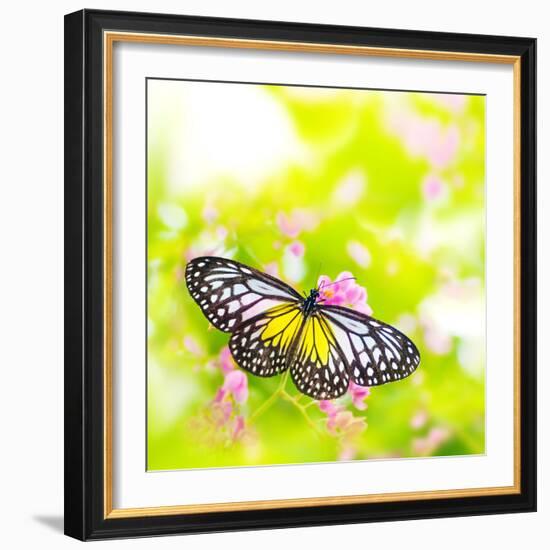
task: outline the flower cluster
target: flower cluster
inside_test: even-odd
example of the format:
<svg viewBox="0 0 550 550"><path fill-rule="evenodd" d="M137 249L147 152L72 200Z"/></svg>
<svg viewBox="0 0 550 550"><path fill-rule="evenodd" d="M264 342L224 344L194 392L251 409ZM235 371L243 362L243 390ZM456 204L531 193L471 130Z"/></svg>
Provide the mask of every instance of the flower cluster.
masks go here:
<svg viewBox="0 0 550 550"><path fill-rule="evenodd" d="M219 388L209 406L203 412L200 419L195 419L196 427L204 433L209 434L208 438L210 442L224 444L235 442L243 438L247 433L244 416L241 409L248 399L248 379L246 373L239 369L236 369L229 349L226 345L220 352L216 365L220 369L224 376L223 384Z"/></svg>
<svg viewBox="0 0 550 550"><path fill-rule="evenodd" d="M341 449L339 457L340 460L349 460L355 457L357 450L357 440L361 433L366 429L367 425L364 418L355 416L352 411L346 409L344 405L335 403L331 401L324 400L319 402L319 409L326 414L326 426L329 433L339 439ZM352 383L350 390L354 404L359 405L359 409L363 410L367 405L362 401L369 394L368 389L359 387ZM367 393L363 393L363 389L367 389ZM353 396L354 390L358 393Z"/></svg>
<svg viewBox="0 0 550 550"><path fill-rule="evenodd" d="M372 310L367 301L367 292L365 288L357 284L351 272L341 272L333 282L327 275L321 275L318 280L318 286L320 293L320 298L326 305L339 305L349 307L367 315L372 315Z"/></svg>

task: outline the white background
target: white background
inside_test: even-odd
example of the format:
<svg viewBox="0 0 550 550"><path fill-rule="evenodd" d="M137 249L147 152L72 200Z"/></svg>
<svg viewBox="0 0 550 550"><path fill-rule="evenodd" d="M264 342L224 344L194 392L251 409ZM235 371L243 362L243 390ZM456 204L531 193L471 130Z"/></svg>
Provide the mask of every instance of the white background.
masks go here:
<svg viewBox="0 0 550 550"><path fill-rule="evenodd" d="M63 283L62 212L63 14L84 7L80 2L61 1L55 4L28 2L3 8L1 112L2 197L0 221L1 257L2 388L0 402L2 434L0 459L2 547L8 548L65 548L79 544L62 536L62 398L63 340L62 289ZM240 0L189 0L181 2L129 0L87 4L91 7L193 14L446 31L533 36L539 37L539 200L543 209L550 198L547 163L541 152L550 150L550 132L544 99L548 94L550 39L549 16L542 1L503 2L403 0L378 3L347 0L336 2L281 0L268 3ZM286 530L110 542L108 547L193 548L272 548L310 546L329 549L337 545L376 548L487 548L543 548L548 544L550 513L550 489L544 475L540 475L539 513L530 514ZM542 400L547 381L544 368L550 358L542 345L550 303L546 286L539 293L539 334L541 343L539 362L539 426L548 426L550 408ZM550 227L548 216L541 208L539 227L540 281L548 278L550 251L542 249ZM539 432L539 470L548 465L550 435L541 428Z"/></svg>

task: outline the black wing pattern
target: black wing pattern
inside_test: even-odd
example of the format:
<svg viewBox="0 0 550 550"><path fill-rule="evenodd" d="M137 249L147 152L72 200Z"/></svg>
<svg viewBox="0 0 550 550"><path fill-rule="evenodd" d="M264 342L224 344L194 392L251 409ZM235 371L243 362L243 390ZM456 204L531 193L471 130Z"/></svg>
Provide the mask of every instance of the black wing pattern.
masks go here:
<svg viewBox="0 0 550 550"><path fill-rule="evenodd" d="M362 386L373 386L380 385L407 377L415 371L420 362L420 354L414 343L406 336L394 327L358 312L341 306L319 306L320 313L330 322L330 326L335 335L338 344L346 358L351 379L355 383Z"/></svg>
<svg viewBox="0 0 550 550"><path fill-rule="evenodd" d="M225 332L233 332L243 323L257 315L285 302L298 303L303 299L294 289L276 278L233 260L217 257L206 256L193 259L186 265L186 284L191 295L212 325Z"/></svg>
<svg viewBox="0 0 550 550"><path fill-rule="evenodd" d="M274 307L263 313L240 325L232 335L229 343L229 347L236 362L244 369L257 376L268 377L284 372L288 367L291 360L293 345L300 332L303 321L302 309L297 304L283 304Z"/></svg>

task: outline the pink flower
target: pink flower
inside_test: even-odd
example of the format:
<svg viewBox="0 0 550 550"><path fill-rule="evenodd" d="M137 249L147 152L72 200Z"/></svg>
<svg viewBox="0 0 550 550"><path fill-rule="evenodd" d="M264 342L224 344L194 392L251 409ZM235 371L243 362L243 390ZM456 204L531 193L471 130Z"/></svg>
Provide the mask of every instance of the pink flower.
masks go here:
<svg viewBox="0 0 550 550"><path fill-rule="evenodd" d="M221 403L225 398L227 395L228 393L223 387L218 389L214 398L214 403Z"/></svg>
<svg viewBox="0 0 550 550"><path fill-rule="evenodd" d="M443 182L435 176L431 175L424 179L422 186L423 195L426 200L431 201L436 200L444 195L445 189Z"/></svg>
<svg viewBox="0 0 550 550"><path fill-rule="evenodd" d="M244 403L248 397L248 383L246 374L240 370L234 370L226 374L222 389L232 394L237 403Z"/></svg>
<svg viewBox="0 0 550 550"><path fill-rule="evenodd" d="M353 404L358 410L364 410L367 408L367 404L363 401L370 395L370 388L362 386L356 384L352 381L350 384L348 391L351 396Z"/></svg>
<svg viewBox="0 0 550 550"><path fill-rule="evenodd" d="M363 419L355 418L352 412L348 411L341 405L335 405L332 401L324 400L319 402L319 407L321 411L326 413L328 418L327 423L327 427L332 434L335 435L339 432L347 431L350 428L358 425L356 421L364 423Z"/></svg>
<svg viewBox="0 0 550 550"><path fill-rule="evenodd" d="M371 256L368 250L364 245L357 241L349 241L347 245L347 251L349 256L361 267L366 268L370 265L371 261Z"/></svg>
<svg viewBox="0 0 550 550"><path fill-rule="evenodd" d="M223 373L227 375L231 371L235 369L234 362L230 350L228 346L224 346L220 352L220 367Z"/></svg>
<svg viewBox="0 0 550 550"><path fill-rule="evenodd" d="M430 351L436 355L446 355L452 350L452 340L449 334L442 331L432 322L426 322L424 328L424 338L426 346Z"/></svg>
<svg viewBox="0 0 550 550"><path fill-rule="evenodd" d="M321 275L318 280L318 285L320 293L320 298L326 305L340 305L352 308L368 315L372 315L372 310L367 303L367 293L365 288L357 284L350 272L341 272L333 283L327 275Z"/></svg>
<svg viewBox="0 0 550 550"><path fill-rule="evenodd" d="M226 239L229 233L228 229L224 226L219 225L221 226L216 227L215 232L216 237L220 240L222 241Z"/></svg>
<svg viewBox="0 0 550 550"><path fill-rule="evenodd" d="M350 439L359 434L366 428L366 421L362 418L354 417L353 413L347 410L343 410L334 415L329 417L327 424L327 427L333 435L345 435L346 439Z"/></svg>
<svg viewBox="0 0 550 550"><path fill-rule="evenodd" d="M239 370L234 369L232 363L227 363L231 365L231 370L226 370L223 384L217 391L212 400L193 421L193 427L200 437L205 439L209 444L229 445L249 434L245 427L245 420L241 413L240 405L248 399L248 384L246 374ZM221 356L228 360L227 353L222 349Z"/></svg>
<svg viewBox="0 0 550 550"><path fill-rule="evenodd" d="M354 206L364 193L365 185L365 177L363 172L359 170L354 170L346 176L337 185L333 194L333 199L338 203L344 206Z"/></svg>
<svg viewBox="0 0 550 550"><path fill-rule="evenodd" d="M232 436L234 441L238 439L243 435L245 427L245 424L244 417L240 415L239 415L235 417L235 419Z"/></svg>
<svg viewBox="0 0 550 550"><path fill-rule="evenodd" d="M192 354L199 357L204 355L204 350L200 344L191 336L188 335L184 337L183 342L184 347Z"/></svg>
<svg viewBox="0 0 550 550"><path fill-rule="evenodd" d="M281 232L285 235L291 238L295 238L301 233L301 228L296 221L291 218L285 214L281 212L279 212L276 217L276 222Z"/></svg>
<svg viewBox="0 0 550 550"><path fill-rule="evenodd" d="M430 144L426 152L428 158L433 166L441 168L447 166L455 156L459 145L459 132L456 126L452 126L445 131L440 133L437 140Z"/></svg>
<svg viewBox="0 0 550 550"><path fill-rule="evenodd" d="M202 216L205 221L209 223L213 222L217 219L219 214L217 210L212 204L208 203L204 206L202 213Z"/></svg>
<svg viewBox="0 0 550 550"><path fill-rule="evenodd" d="M354 459L357 455L357 449L352 445L348 445L344 446L339 454L338 459L340 461L350 461Z"/></svg>
<svg viewBox="0 0 550 550"><path fill-rule="evenodd" d="M399 108L390 113L388 124L390 130L401 137L405 148L412 157L424 156L434 167L442 168L448 165L454 158L458 150L460 137L458 129L454 124L444 129L438 119L427 119L407 109Z"/></svg>
<svg viewBox="0 0 550 550"><path fill-rule="evenodd" d="M341 405L336 405L331 401L324 400L319 402L319 409L327 414L327 430L334 436L339 437L343 447L339 460L350 460L355 456L356 448L355 450L354 439L368 426L363 418L353 416L353 413L347 410Z"/></svg>
<svg viewBox="0 0 550 550"><path fill-rule="evenodd" d="M425 456L433 454L449 437L451 432L445 428L433 427L425 438L415 438L412 443L414 452L420 455L424 455Z"/></svg>
<svg viewBox="0 0 550 550"><path fill-rule="evenodd" d="M443 442L448 439L449 435L450 435L448 430L444 428L438 427L433 427L430 431L427 437L429 442L433 445L439 446Z"/></svg>
<svg viewBox="0 0 550 550"><path fill-rule="evenodd" d="M226 424L229 420L233 411L233 407L232 402L228 400L224 400L224 395L223 390L219 390L211 406L212 418L215 424L220 427Z"/></svg>
<svg viewBox="0 0 550 550"><path fill-rule="evenodd" d="M225 240L228 235L228 230L223 226L219 226L217 227L211 227L203 231L193 240L191 245L185 252L185 259L188 261L200 256L223 256L227 254L226 249L226 244Z"/></svg>
<svg viewBox="0 0 550 550"><path fill-rule="evenodd" d="M293 255L296 257L301 257L303 256L305 251L305 247L303 243L300 241L293 241L288 247L288 251Z"/></svg>
<svg viewBox="0 0 550 550"><path fill-rule="evenodd" d="M411 419L410 424L413 429L417 430L421 428L426 424L428 416L427 415L426 411L422 410L419 410Z"/></svg>
<svg viewBox="0 0 550 550"><path fill-rule="evenodd" d="M333 416L343 409L343 407L335 405L332 401L326 400L321 400L318 404L320 410L329 416Z"/></svg>
<svg viewBox="0 0 550 550"><path fill-rule="evenodd" d="M295 239L303 230L310 231L316 228L319 222L318 217L310 211L305 209L295 209L288 215L282 212L277 213L276 218L276 222L282 234L290 238Z"/></svg>

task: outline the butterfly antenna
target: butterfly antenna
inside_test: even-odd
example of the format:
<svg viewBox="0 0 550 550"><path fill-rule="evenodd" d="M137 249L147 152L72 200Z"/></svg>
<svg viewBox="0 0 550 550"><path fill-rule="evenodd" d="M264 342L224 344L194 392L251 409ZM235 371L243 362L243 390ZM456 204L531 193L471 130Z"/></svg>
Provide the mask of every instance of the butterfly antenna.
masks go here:
<svg viewBox="0 0 550 550"><path fill-rule="evenodd" d="M314 281L314 287L315 287L319 278L322 265L322 263L320 262L318 267L316 275ZM320 286L316 288L319 290L320 288Z"/></svg>
<svg viewBox="0 0 550 550"><path fill-rule="evenodd" d="M356 280L356 278L354 277L350 277L342 279L333 282L326 285L324 285L324 288L331 286L338 283L350 280Z"/></svg>

